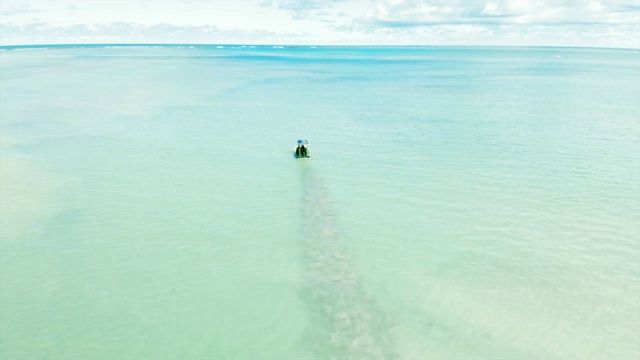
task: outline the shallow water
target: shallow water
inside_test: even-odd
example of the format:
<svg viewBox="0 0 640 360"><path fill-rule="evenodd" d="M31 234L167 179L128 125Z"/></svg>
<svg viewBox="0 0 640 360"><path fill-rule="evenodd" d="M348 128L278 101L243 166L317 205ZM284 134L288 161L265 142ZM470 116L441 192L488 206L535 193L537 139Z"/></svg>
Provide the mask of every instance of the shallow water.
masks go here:
<svg viewBox="0 0 640 360"><path fill-rule="evenodd" d="M160 47L68 47L0 52L0 312L0 354L3 359L45 358L322 359L532 358L637 359L640 355L640 250L638 240L640 218L640 54L631 50L539 48L502 48ZM310 140L312 159L296 160L291 153L298 137Z"/></svg>

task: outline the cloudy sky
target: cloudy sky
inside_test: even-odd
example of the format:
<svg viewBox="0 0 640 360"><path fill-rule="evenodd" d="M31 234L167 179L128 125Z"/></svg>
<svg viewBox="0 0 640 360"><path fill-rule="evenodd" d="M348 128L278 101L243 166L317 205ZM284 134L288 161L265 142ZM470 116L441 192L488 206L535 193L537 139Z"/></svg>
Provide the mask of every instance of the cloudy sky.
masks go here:
<svg viewBox="0 0 640 360"><path fill-rule="evenodd" d="M618 47L640 48L640 0L0 0L0 45L90 43L199 43L222 44L406 45L524 45Z"/></svg>

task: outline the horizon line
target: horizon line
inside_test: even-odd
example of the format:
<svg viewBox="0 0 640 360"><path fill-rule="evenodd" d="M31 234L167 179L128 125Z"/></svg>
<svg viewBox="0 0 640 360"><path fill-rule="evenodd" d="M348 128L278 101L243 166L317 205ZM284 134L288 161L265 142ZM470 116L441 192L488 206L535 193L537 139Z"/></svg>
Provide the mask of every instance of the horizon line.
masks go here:
<svg viewBox="0 0 640 360"><path fill-rule="evenodd" d="M449 48L562 48L585 49L622 50L631 50L640 51L640 47L636 48L630 47L613 47L581 46L575 45L571 46L551 45L454 45L423 45L407 44L393 45L351 44L347 45L341 44L277 44L279 43L267 44L237 43L61 43L57 44L22 44L4 45L0 44L0 49L4 50L23 49L33 49L53 47L106 47L110 46L131 47L177 47L181 46L198 47L210 47L215 46L220 47L227 46L250 47L265 47L288 48L312 47L331 48L391 48Z"/></svg>

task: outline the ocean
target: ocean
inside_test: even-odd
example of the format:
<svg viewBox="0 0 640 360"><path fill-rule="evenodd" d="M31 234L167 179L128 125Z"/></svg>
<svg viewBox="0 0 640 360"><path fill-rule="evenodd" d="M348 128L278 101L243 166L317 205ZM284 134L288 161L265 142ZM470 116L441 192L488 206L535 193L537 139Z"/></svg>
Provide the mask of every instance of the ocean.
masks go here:
<svg viewBox="0 0 640 360"><path fill-rule="evenodd" d="M639 359L640 350L640 52L628 49L493 47L350 47L203 45L76 46L0 47L0 358L7 359ZM311 159L293 158L297 139L309 140Z"/></svg>

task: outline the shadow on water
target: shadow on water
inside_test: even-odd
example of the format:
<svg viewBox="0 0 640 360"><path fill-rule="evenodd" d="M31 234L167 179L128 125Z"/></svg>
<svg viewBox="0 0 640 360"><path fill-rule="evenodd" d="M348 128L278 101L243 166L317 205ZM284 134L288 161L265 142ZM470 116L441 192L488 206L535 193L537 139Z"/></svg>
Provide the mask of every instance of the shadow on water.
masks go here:
<svg viewBox="0 0 640 360"><path fill-rule="evenodd" d="M377 309L372 299L364 290L345 247L344 241L337 230L335 213L327 190L321 178L315 176L309 164L301 164L303 194L301 234L304 246L304 259L307 270L306 279L305 299L312 308L312 328L309 335L314 346L311 350L326 359L392 359L396 357L392 349L391 333L392 327L388 317Z"/></svg>

